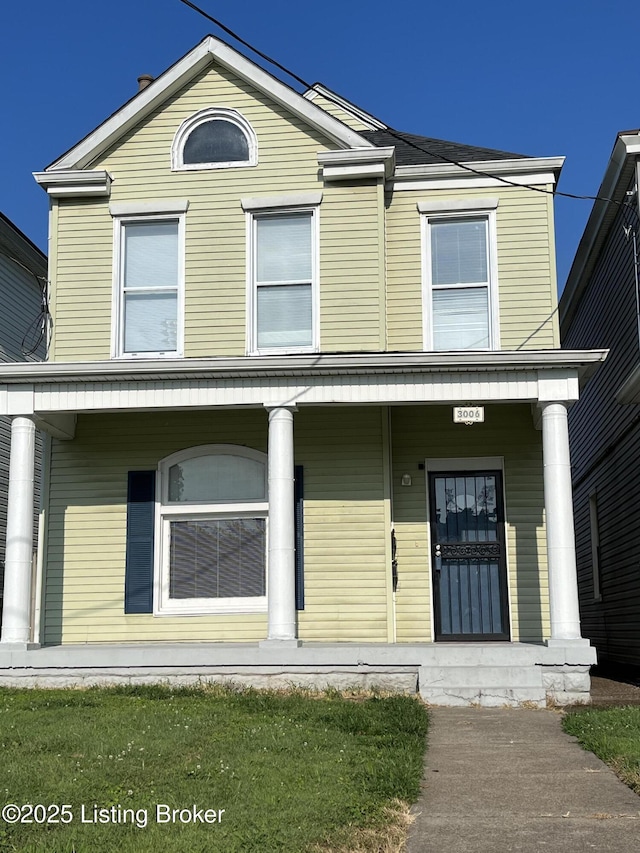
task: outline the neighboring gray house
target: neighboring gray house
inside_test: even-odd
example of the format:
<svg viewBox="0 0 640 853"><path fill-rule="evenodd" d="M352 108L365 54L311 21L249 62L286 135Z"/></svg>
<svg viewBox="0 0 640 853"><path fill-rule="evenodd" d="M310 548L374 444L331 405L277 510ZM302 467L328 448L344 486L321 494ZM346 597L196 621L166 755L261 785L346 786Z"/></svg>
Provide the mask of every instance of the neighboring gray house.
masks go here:
<svg viewBox="0 0 640 853"><path fill-rule="evenodd" d="M560 304L561 339L564 348L608 347L610 355L585 389L569 416L582 633L596 646L600 663L640 667L640 404L640 306L638 258L640 238L638 198L640 159L640 130L619 133L598 194L604 200L595 202L576 254Z"/></svg>
<svg viewBox="0 0 640 853"><path fill-rule="evenodd" d="M41 295L47 280L47 257L7 217L0 213L0 362L39 361L44 359L46 346L40 335L41 324L47 320L43 315ZM10 418L0 416L0 619L4 576L5 536L8 493L8 466L10 442ZM39 462L39 439L37 439L37 462Z"/></svg>

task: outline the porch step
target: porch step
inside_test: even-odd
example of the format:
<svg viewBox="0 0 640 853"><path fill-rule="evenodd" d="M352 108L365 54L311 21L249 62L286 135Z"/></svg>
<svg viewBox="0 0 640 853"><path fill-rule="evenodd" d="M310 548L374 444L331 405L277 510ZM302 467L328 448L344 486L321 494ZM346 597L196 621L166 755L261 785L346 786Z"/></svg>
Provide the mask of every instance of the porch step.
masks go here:
<svg viewBox="0 0 640 853"><path fill-rule="evenodd" d="M419 691L423 700L433 705L466 706L475 704L487 707L518 706L526 703L544 707L547 701L540 668L533 665L520 667L506 666L452 666L442 667L422 666L419 673Z"/></svg>
<svg viewBox="0 0 640 853"><path fill-rule="evenodd" d="M477 646L466 645L446 646L434 646L424 655L419 674L419 691L422 698L432 705L465 706L476 704L486 707L517 706L526 704L544 707L547 700L542 670L538 663L535 649L508 644Z"/></svg>

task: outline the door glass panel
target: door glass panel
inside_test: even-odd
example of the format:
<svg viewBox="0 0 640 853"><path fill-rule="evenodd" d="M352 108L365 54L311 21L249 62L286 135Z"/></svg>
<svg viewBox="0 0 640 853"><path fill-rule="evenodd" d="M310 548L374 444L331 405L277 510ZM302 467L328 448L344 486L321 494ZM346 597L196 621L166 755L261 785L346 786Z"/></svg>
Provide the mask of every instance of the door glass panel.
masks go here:
<svg viewBox="0 0 640 853"><path fill-rule="evenodd" d="M435 482L436 516L436 523L440 542L480 542L497 541L497 511L495 475L467 475L452 477L438 477Z"/></svg>

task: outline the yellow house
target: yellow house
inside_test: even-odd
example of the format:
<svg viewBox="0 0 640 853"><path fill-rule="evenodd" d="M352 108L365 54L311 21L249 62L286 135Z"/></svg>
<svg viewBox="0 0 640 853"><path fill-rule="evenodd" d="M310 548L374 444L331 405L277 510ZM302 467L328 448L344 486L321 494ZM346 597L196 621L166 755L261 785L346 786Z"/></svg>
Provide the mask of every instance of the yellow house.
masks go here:
<svg viewBox="0 0 640 853"><path fill-rule="evenodd" d="M210 35L68 152L34 177L50 197L51 341L48 362L4 367L0 375L0 413L12 416L12 469L16 496L8 530L0 683L223 679L246 683L375 684L419 691L429 701L448 703L562 702L588 698L593 649L581 638L577 600L566 411L605 352L559 350L552 205L562 158L533 158L398 132L319 84L300 94ZM33 488L32 444L36 428L48 436L38 554L34 565L25 509Z"/></svg>

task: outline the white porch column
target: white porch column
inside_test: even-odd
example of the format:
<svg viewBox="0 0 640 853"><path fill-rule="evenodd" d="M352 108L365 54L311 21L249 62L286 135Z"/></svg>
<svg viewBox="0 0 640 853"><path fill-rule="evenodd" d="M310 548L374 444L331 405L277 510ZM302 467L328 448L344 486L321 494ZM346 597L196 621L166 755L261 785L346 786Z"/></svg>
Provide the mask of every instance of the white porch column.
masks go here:
<svg viewBox="0 0 640 853"><path fill-rule="evenodd" d="M581 640L576 562L567 407L563 402L541 403L544 475L544 497L545 501L551 632L550 643Z"/></svg>
<svg viewBox="0 0 640 853"><path fill-rule="evenodd" d="M3 611L1 643L27 644L30 640L31 590L33 546L34 504L35 422L28 417L17 416L12 419L7 518Z"/></svg>
<svg viewBox="0 0 640 853"><path fill-rule="evenodd" d="M295 600L294 466L293 415L296 407L278 407L269 409L268 446L269 531L268 598L268 631L267 644L276 641L298 646Z"/></svg>

